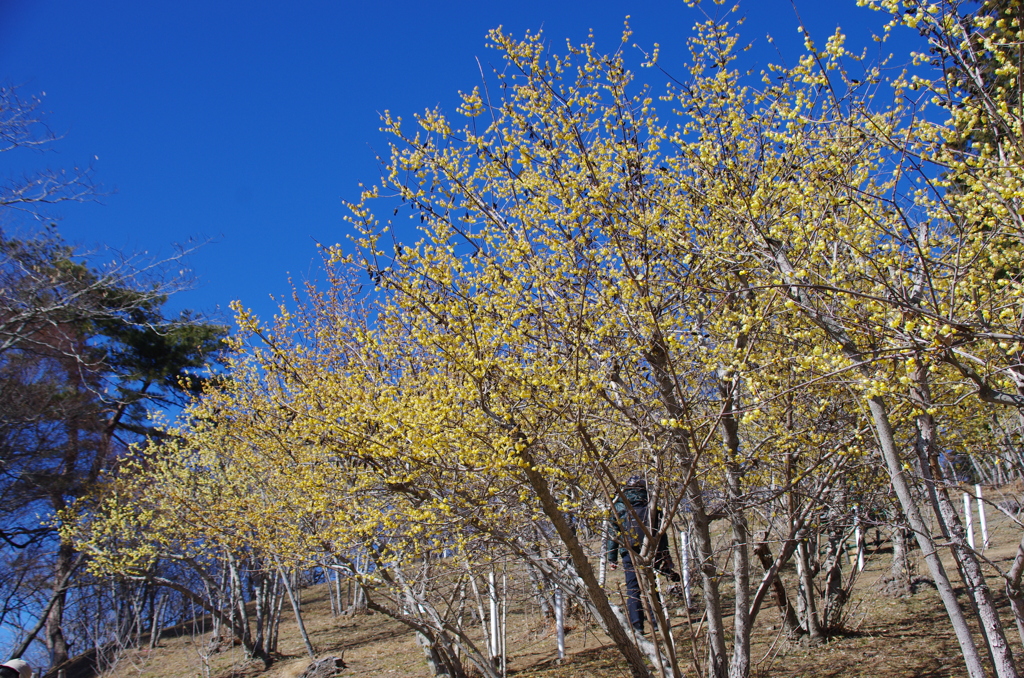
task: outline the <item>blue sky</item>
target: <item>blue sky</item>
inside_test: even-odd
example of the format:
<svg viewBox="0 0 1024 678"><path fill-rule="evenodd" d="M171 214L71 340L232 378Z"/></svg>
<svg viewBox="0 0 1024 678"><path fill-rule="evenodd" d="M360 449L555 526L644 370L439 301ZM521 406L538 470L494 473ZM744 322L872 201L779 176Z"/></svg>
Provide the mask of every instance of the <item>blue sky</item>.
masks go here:
<svg viewBox="0 0 1024 678"><path fill-rule="evenodd" d="M23 95L41 94L51 129L62 136L49 153L0 155L0 176L17 175L31 168L91 165L106 194L100 204L65 205L57 212L63 237L87 249L108 246L122 250L171 254L173 243L213 239L190 258L199 286L178 295L172 306L194 308L227 320L227 304L236 298L265 317L274 311L269 294L287 295L289 274L296 282L316 277L320 262L313 242L335 243L346 238L343 200L356 198L358 182L372 183L379 174L374 150L384 152L387 141L379 129L378 112L388 109L405 117L437 105L453 113L458 92L479 83L478 63L497 63L498 53L485 47L486 30L501 25L514 35L541 28L557 47L567 38L579 41L593 28L599 44L614 50L626 15L630 15L636 44L662 44L662 65L682 65L690 26L702 16L678 0L627 2L612 0L517 0L513 2L280 2L222 0L155 2L115 0L0 0L0 81L21 86ZM744 36L764 48L766 32L784 46L798 43L797 20L789 0L744 1L734 17L747 16ZM855 7L854 0L796 0L801 17L821 43L839 24L855 36L877 24L878 15Z"/></svg>

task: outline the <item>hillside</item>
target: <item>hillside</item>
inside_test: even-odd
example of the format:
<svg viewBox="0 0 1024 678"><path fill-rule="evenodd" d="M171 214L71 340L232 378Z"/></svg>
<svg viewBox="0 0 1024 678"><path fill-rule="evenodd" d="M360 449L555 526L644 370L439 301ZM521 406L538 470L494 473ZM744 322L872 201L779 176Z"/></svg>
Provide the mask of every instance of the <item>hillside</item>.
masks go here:
<svg viewBox="0 0 1024 678"><path fill-rule="evenodd" d="M751 675L776 677L959 676L964 671L955 640L936 593L918 563L914 595L907 599L890 598L879 594L879 583L889 564L890 546L885 541L869 550L865 568L854 588L845 633L816 648L787 641L782 633L778 612L767 603L756 623L752 656L757 663ZM293 619L286 615L280 630L281 656L266 673L258 663L246 662L238 647L213 649L217 644L200 619L190 627L165 631L157 648L125 651L101 678L295 678L310 664ZM413 633L399 623L372 612L333 617L325 585L303 590L304 620L319 657L342 655L347 666L339 675L355 677L391 676L428 677L427 667ZM566 661L558 663L554 625L542 617L538 606L522 601L508 609L509 675L554 678L618 678L629 674L610 641L592 623L571 614L567 622ZM1019 529L1002 515L992 516L992 546L984 555L1004 569L1015 553ZM689 632L699 633L699 620L688 623L683 609L677 609L674 619L676 638L685 666L693 667ZM991 582L1006 618L1008 630L1014 628L1004 596L994 577ZM613 591L622 589L622 570L612 573L607 584ZM1011 634L1010 642L1020 651L1017 634ZM794 573L791 567L783 573L790 584ZM66 678L84 678L70 670Z"/></svg>

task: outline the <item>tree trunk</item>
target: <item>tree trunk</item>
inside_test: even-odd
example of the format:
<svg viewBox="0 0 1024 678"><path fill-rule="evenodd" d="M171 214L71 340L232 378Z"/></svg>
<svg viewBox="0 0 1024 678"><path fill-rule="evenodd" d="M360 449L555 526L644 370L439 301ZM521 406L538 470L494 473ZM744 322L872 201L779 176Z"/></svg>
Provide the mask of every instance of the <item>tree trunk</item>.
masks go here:
<svg viewBox="0 0 1024 678"><path fill-rule="evenodd" d="M842 622L842 612L846 602L847 592L844 585L842 565L845 554L844 530L840 527L833 526L829 534L828 552L824 560L825 582L824 599L821 614L822 631L827 635L831 635L839 630ZM855 563L851 577L856 575L856 567Z"/></svg>
<svg viewBox="0 0 1024 678"><path fill-rule="evenodd" d="M729 488L733 505L730 508L730 518L732 525L733 541L734 627L733 654L729 669L729 678L747 678L750 670L750 641L751 627L750 610L749 531L746 517L740 504L740 483L736 469L729 469L728 474Z"/></svg>
<svg viewBox="0 0 1024 678"><path fill-rule="evenodd" d="M706 512L702 494L697 479L691 479L686 489L687 498L691 504L694 533L694 544L703 587L710 658L708 666L709 678L725 678L728 670L723 621L718 585L718 575L710 532L710 521ZM659 397L669 416L678 420L685 420L685 409L679 401L668 348L661 334L657 331L645 356L651 366L658 385ZM686 436L677 430L672 430L668 449L682 462L684 467L692 467L693 462Z"/></svg>
<svg viewBox="0 0 1024 678"><path fill-rule="evenodd" d="M245 600L245 593L242 580L236 560L233 556L227 556L229 571L230 591L232 616L231 625L236 635L242 642L247 654L262 661L266 667L272 666L273 661L262 642L261 612L257 609L257 638L252 637L250 620Z"/></svg>
<svg viewBox="0 0 1024 678"><path fill-rule="evenodd" d="M527 562L526 570L534 588L536 598L540 607L542 616L548 620L553 620L555 616L554 608L548 596L548 591L552 591L553 587L544 578L543 573L539 572L533 565ZM603 550L603 541L602 543L602 552Z"/></svg>
<svg viewBox="0 0 1024 678"><path fill-rule="evenodd" d="M316 658L316 652L311 642L305 626L303 620L300 603L293 587L289 581L285 572L278 563L277 567L280 579L285 589L292 607L298 629L308 655L311 660ZM328 581L328 589L331 583Z"/></svg>
<svg viewBox="0 0 1024 678"><path fill-rule="evenodd" d="M165 608L169 598L167 594L162 594L157 599L152 611L149 648L152 649L158 647L163 626L162 621Z"/></svg>
<svg viewBox="0 0 1024 678"><path fill-rule="evenodd" d="M1013 563L1005 576L1006 593L1009 599L1020 638L1024 644L1024 591L1021 586L1021 580L1024 573L1024 537L1021 538Z"/></svg>
<svg viewBox="0 0 1024 678"><path fill-rule="evenodd" d="M909 597L911 593L911 575L909 558L907 529L903 524L894 522L890 527L890 535L893 551L890 572L883 587L886 594L896 597Z"/></svg>
<svg viewBox="0 0 1024 678"><path fill-rule="evenodd" d="M155 576L149 578L154 584L166 587L178 592L187 600L207 612L222 624L227 626L240 641L248 654L252 657L255 653L252 646L251 637L247 630L239 625L239 620L231 614L231 608L228 613L210 599L202 597L186 587L172 580L163 577Z"/></svg>
<svg viewBox="0 0 1024 678"><path fill-rule="evenodd" d="M922 551L958 640L968 674L972 678L984 678L984 671L980 656L948 577L936 552L934 543L906 478L885 404L881 396L873 395L867 401L877 433L881 454L901 506ZM790 296L798 301L805 314L816 323L850 360L862 365L861 372L870 377L872 372L864 365L864 357L840 324L827 314L818 310L810 291L794 283L789 289ZM796 271L786 255L781 242L765 238L764 243L777 269L789 284L797 280Z"/></svg>
<svg viewBox="0 0 1024 678"><path fill-rule="evenodd" d="M69 648L63 630L63 617L67 597L66 588L59 583L67 581L74 567L73 550L69 544L62 542L58 548L55 566L54 580L57 584L52 606L47 617L47 645L50 651L51 666L59 666L69 660Z"/></svg>
<svg viewBox="0 0 1024 678"><path fill-rule="evenodd" d="M751 628L750 609L749 530L743 507L738 464L731 463L727 466L726 475L729 504L727 508L732 528L733 575L734 587L734 621L733 654L728 671L729 678L747 678L750 670L750 638ZM738 459L741 453L737 421L734 414L736 381L729 378L729 370L719 369L719 390L723 400L721 422L724 446L732 459ZM741 333L736 339L737 349L745 345L745 338Z"/></svg>
<svg viewBox="0 0 1024 678"><path fill-rule="evenodd" d="M41 613L37 623L25 636L12 653L11 657L23 657L42 629L48 624L50 613L55 605L62 600L72 575L82 561L82 554L79 553L71 567L62 579L58 580L47 604Z"/></svg>
<svg viewBox="0 0 1024 678"><path fill-rule="evenodd" d="M436 648L436 643L429 636L422 632L416 631L416 638L417 642L423 651L431 675L436 676L451 676L449 669L446 666Z"/></svg>
<svg viewBox="0 0 1024 678"><path fill-rule="evenodd" d="M710 533L710 521L705 510L702 496L696 481L692 481L687 493L692 509L693 541L698 570L701 576L702 588L706 614L709 654L708 677L713 678L725 678L728 670L723 619L718 581L718 573L714 557L713 545Z"/></svg>
<svg viewBox="0 0 1024 678"><path fill-rule="evenodd" d="M823 637L817 609L816 592L813 581L813 574L806 540L802 538L797 542L796 553L796 559L799 581L799 592L803 610L803 623L812 645L821 644Z"/></svg>
<svg viewBox="0 0 1024 678"><path fill-rule="evenodd" d="M467 674L451 637L445 629L445 624L435 608L425 599L417 595L402 581L397 584L403 589L402 597L412 603L415 610L407 614L380 604L369 595L369 591L364 591L366 608L383 614L404 624L417 633L419 642L429 644L423 648L429 655L428 661L435 662L435 668L442 668L443 672L435 675L448 675L452 678L465 678ZM451 628L451 632L459 641L468 658L485 678L501 678L488 657L484 655L474 643L457 628ZM429 620L424 622L424 616Z"/></svg>
<svg viewBox="0 0 1024 678"><path fill-rule="evenodd" d="M922 472L926 480L935 490L930 492L936 503L937 513L936 517L944 528L944 532L951 543L951 549L964 583L972 599L993 665L999 678L1016 678L1018 674L1004 632L1003 627L975 551L969 546L963 524L946 489L938 456L937 431L933 418L927 411L932 405L926 377L926 368L922 366L915 372L911 390L911 398L920 409L916 419L919 437L917 446L919 455L923 455Z"/></svg>
<svg viewBox="0 0 1024 678"><path fill-rule="evenodd" d="M783 627L788 639L796 641L804 632L801 627L794 608L790 602L783 582L777 574L772 577L771 587L776 604L783 618ZM765 542L761 542L754 548L754 553L758 558L766 574L769 574L774 566L769 545Z"/></svg>
<svg viewBox="0 0 1024 678"><path fill-rule="evenodd" d="M892 484L910 526L914 533L957 637L969 677L974 678L984 678L985 674L978 651L943 565L937 554L935 545L905 476L884 402L880 396L873 396L868 402L879 440L881 453L888 470Z"/></svg>

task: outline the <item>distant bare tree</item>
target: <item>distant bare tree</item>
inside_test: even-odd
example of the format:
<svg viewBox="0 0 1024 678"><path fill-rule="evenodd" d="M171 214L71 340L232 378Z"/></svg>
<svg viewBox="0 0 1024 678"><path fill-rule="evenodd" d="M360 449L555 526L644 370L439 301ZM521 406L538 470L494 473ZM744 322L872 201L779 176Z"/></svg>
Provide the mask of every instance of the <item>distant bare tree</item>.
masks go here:
<svg viewBox="0 0 1024 678"><path fill-rule="evenodd" d="M42 170L16 178L10 177L0 184L0 207L22 211L37 219L46 218L40 209L44 206L69 201L89 200L96 196L96 186L92 178L91 168L76 168L69 170ZM23 149L42 151L60 137L48 128L40 111L41 99L36 96L27 98L20 96L18 88L8 85L0 85L0 153Z"/></svg>

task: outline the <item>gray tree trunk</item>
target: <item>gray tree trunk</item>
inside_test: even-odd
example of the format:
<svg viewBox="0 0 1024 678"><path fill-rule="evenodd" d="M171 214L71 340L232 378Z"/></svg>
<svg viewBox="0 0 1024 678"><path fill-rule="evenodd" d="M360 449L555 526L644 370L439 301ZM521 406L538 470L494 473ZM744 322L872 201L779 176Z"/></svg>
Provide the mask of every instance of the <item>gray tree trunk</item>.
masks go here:
<svg viewBox="0 0 1024 678"><path fill-rule="evenodd" d="M286 573L281 566L275 559L281 583L284 585L287 594L296 620L297 627L299 631L308 655L311 660L315 660L316 656L315 650L311 642L303 620L300 601ZM331 583L328 580L328 589Z"/></svg>
<svg viewBox="0 0 1024 678"><path fill-rule="evenodd" d="M783 619L783 627L788 639L793 640L798 639L803 633L795 610L788 597L784 583L779 576L773 575L771 584L774 599ZM770 573L774 565L769 547L766 542L761 542L754 548L754 553L758 558L766 574Z"/></svg>
<svg viewBox="0 0 1024 678"><path fill-rule="evenodd" d="M1009 599L1020 638L1024 644L1024 591L1021 586L1021 580L1024 573L1024 537L1021 538L1013 563L1005 576L1006 593Z"/></svg>
<svg viewBox="0 0 1024 678"><path fill-rule="evenodd" d="M632 640L613 610L604 590L599 584L595 573L572 527L567 521L550 489L547 479L537 468L537 464L528 447L519 452L524 463L523 470L531 487L539 499L543 512L552 522L562 542L566 547L574 567L585 587L589 600L598 614L603 627L627 662L631 675L635 678L650 678L651 674L638 647Z"/></svg>
<svg viewBox="0 0 1024 678"><path fill-rule="evenodd" d="M890 535L893 551L889 575L885 584L885 594L899 597L907 597L911 595L911 576L906 527L898 523L893 523L890 528Z"/></svg>
<svg viewBox="0 0 1024 678"><path fill-rule="evenodd" d="M808 634L809 641L813 645L819 644L824 640L817 608L817 597L813 579L813 574L806 539L800 538L796 548L796 558L799 581L799 593L801 597L804 627Z"/></svg>
<svg viewBox="0 0 1024 678"><path fill-rule="evenodd" d="M969 545L964 527L946 489L938 459L937 431L933 418L927 411L932 405L926 378L926 370L923 366L915 373L910 397L921 410L916 418L919 435L919 451L927 462L922 464L922 474L934 489L929 493L937 502L937 517L951 543L951 549L964 583L975 607L990 656L999 678L1014 678L1018 676L1013 657L1004 634L1003 627L975 551Z"/></svg>
<svg viewBox="0 0 1024 678"><path fill-rule="evenodd" d="M824 573L824 599L820 617L823 630L826 635L831 635L840 629L843 619L843 610L846 603L847 591L843 577L843 560L845 556L845 547L844 532L841 527L833 526L829 532L829 541L823 565ZM855 576L856 571L856 563L852 569L851 576Z"/></svg>
<svg viewBox="0 0 1024 678"><path fill-rule="evenodd" d="M885 404L880 396L873 396L868 402L878 436L882 455L890 476L891 481L909 524L914 533L957 637L969 676L973 678L984 678L985 674L979 654L950 581L936 550L935 544L914 498L900 459Z"/></svg>
<svg viewBox="0 0 1024 678"><path fill-rule="evenodd" d="M718 584L718 575L710 532L710 521L707 515L699 485L693 478L685 490L691 505L694 534L694 545L703 587L709 649L708 673L710 678L725 678L728 670L728 659L726 654L724 628ZM685 409L679 401L676 390L676 382L664 337L658 335L653 338L650 348L645 356L652 369L658 385L659 397L668 415L679 420L685 420ZM693 464L687 437L675 429L670 435L669 449L686 468Z"/></svg>
<svg viewBox="0 0 1024 678"><path fill-rule="evenodd" d="M727 474L731 501L730 513L733 541L734 621L733 654L729 669L729 678L747 678L750 671L750 637L751 633L750 594L749 530L746 517L740 504L740 481L736 469L729 469Z"/></svg>
<svg viewBox="0 0 1024 678"><path fill-rule="evenodd" d="M700 574L706 615L709 651L708 676L712 678L725 678L728 670L728 659L726 653L724 626L718 580L718 569L715 563L712 539L710 533L710 522L704 507L703 498L695 480L687 492L692 509L693 543L698 570Z"/></svg>

